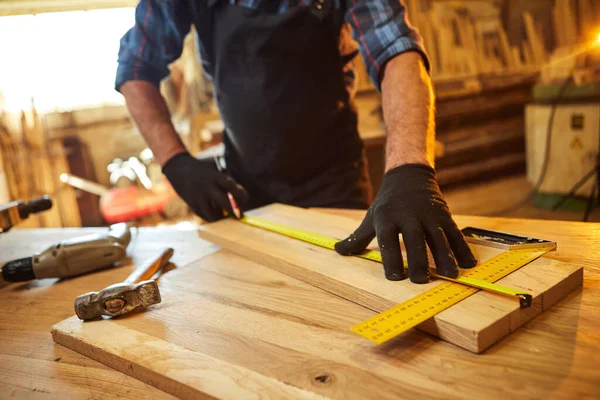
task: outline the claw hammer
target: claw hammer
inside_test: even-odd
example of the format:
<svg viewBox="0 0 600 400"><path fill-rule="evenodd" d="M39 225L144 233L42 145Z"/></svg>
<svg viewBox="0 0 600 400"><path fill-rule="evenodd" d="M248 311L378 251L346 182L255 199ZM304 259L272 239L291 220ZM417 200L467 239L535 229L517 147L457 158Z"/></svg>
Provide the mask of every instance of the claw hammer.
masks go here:
<svg viewBox="0 0 600 400"><path fill-rule="evenodd" d="M123 282L112 285L98 292L91 292L78 296L75 301L74 306L76 314L81 320L89 320L104 315L114 317L128 313L134 309L140 307L146 307L151 305L160 303L161 299L159 289L156 281L151 279L155 274L167 265L174 252L172 248L167 248L160 253L157 257L152 258L147 262L136 268Z"/></svg>

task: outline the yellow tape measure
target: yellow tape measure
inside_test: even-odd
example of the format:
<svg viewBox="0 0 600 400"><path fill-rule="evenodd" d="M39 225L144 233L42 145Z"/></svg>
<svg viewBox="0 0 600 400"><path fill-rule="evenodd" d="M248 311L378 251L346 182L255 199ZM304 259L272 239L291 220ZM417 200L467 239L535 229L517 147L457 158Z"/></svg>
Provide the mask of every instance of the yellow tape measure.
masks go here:
<svg viewBox="0 0 600 400"><path fill-rule="evenodd" d="M477 292L477 288L451 282L446 282L387 310L351 328L352 331L376 343L381 344L404 332L409 329L414 327L444 310ZM491 283L502 278L551 250L547 247L513 250L509 250L494 257L482 263L465 274L465 278Z"/></svg>
<svg viewBox="0 0 600 400"><path fill-rule="evenodd" d="M376 343L380 344L419 324L482 289L507 296L513 296L519 298L521 307L531 306L532 296L527 293L493 283L539 257L553 248L546 246L543 247L509 250L494 257L482 263L456 279L446 277L431 273L433 277L443 279L447 281L386 311L351 328L356 333ZM338 240L333 238L275 223L251 216L244 216L240 221L246 224L329 249L333 249ZM379 251L369 250L355 256L378 262L383 262Z"/></svg>
<svg viewBox="0 0 600 400"><path fill-rule="evenodd" d="M244 216L240 221L252 226L266 230L322 247L334 250L334 246L339 240L299 229L275 223L251 216ZM429 275L435 278L441 279L484 290L507 296L515 297L519 299L521 308L525 308L531 305L532 296L527 293L471 277L469 274L461 276L455 279L440 275L431 270ZM354 256L382 263L381 253L373 250L369 250ZM404 268L408 267L406 260L404 260Z"/></svg>

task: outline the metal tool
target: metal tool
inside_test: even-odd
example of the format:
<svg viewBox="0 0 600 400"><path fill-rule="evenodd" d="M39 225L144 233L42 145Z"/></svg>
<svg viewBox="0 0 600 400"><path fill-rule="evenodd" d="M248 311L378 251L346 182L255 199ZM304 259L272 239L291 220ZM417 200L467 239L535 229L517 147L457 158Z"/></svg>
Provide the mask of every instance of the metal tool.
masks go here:
<svg viewBox="0 0 600 400"><path fill-rule="evenodd" d="M11 261L3 265L1 269L1 276L4 281L17 282L46 278L61 278L75 276L90 272L110 265L126 257L126 248L132 238L128 224L120 223L111 226L106 233L89 235L62 241L35 255Z"/></svg>
<svg viewBox="0 0 600 400"><path fill-rule="evenodd" d="M110 286L98 292L92 292L81 295L76 298L74 305L76 314L80 319L85 320L93 319L103 315L113 317L122 315L128 313L134 309L140 307L145 307L162 302L158 286L155 280L150 280L155 274L167 265L174 252L172 248L167 248L158 255L146 263L141 265L134 270L125 281Z"/></svg>
<svg viewBox="0 0 600 400"><path fill-rule="evenodd" d="M263 229L299 240L333 250L335 245L340 240L309 232L250 216L244 216L240 221L246 224ZM455 279L438 274L434 269L430 269L430 276L435 278L444 280L510 297L518 299L522 308L530 307L532 296L524 291L518 290L491 283L487 280L475 279L468 274L459 277ZM360 254L354 256L382 263L381 252L373 250L368 250ZM407 269L408 265L406 260L404 260L404 268Z"/></svg>
<svg viewBox="0 0 600 400"><path fill-rule="evenodd" d="M95 182L84 179L77 176L65 173L60 174L60 180L64 183L81 190L94 194L98 196L104 196L110 189Z"/></svg>
<svg viewBox="0 0 600 400"><path fill-rule="evenodd" d="M548 240L516 235L508 233L471 227L466 227L461 230L467 242L482 245L509 250L547 247L551 249L556 248L556 243Z"/></svg>
<svg viewBox="0 0 600 400"><path fill-rule="evenodd" d="M28 202L19 201L15 201L5 204L0 205L0 233L6 232L22 221L28 218L29 215L42 212L48 210L52 207L52 199L46 195L42 197L34 199Z"/></svg>

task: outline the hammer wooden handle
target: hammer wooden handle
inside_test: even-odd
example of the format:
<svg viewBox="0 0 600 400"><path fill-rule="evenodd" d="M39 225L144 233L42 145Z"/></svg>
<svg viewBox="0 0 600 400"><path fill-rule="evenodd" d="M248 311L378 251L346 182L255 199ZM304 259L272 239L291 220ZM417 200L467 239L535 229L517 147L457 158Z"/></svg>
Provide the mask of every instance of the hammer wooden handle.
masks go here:
<svg viewBox="0 0 600 400"><path fill-rule="evenodd" d="M167 248L156 258L152 258L147 262L143 264L138 267L125 279L123 283L128 284L138 283L142 281L148 280L158 271L165 267L168 263L174 252L173 248Z"/></svg>

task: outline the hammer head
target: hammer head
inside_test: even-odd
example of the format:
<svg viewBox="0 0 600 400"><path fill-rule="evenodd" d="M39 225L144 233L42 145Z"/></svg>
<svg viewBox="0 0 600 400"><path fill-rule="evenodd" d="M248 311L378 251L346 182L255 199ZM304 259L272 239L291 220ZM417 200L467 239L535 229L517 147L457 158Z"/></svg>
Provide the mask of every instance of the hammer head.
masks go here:
<svg viewBox="0 0 600 400"><path fill-rule="evenodd" d="M125 314L138 307L145 307L162 302L158 286L156 282L152 280L148 280L135 284L127 284L123 283L112 285L99 292L92 292L78 296L75 301L74 307L76 314L80 319L85 320L92 319L104 315L113 317Z"/></svg>

